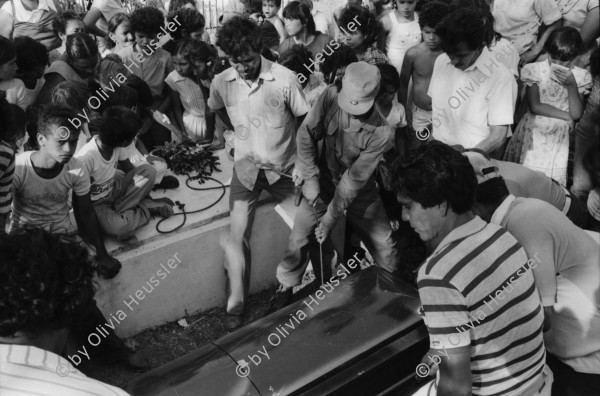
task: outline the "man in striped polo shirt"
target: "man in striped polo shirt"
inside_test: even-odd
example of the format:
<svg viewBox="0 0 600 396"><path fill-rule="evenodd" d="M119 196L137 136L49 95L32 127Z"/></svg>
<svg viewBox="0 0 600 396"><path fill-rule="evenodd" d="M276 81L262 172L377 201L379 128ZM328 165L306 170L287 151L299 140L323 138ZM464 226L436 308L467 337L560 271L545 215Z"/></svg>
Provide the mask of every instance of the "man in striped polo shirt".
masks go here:
<svg viewBox="0 0 600 396"><path fill-rule="evenodd" d="M552 374L545 363L545 351L542 332L543 324L543 311L530 267L536 264L528 260L524 250L510 234L497 225L488 224L473 214L477 180L469 161L458 152L441 142L432 141L411 152L397 171L398 199L403 207L403 219L409 222L422 239L430 243L434 251L419 269L417 280L425 323L430 333L430 349L422 362L428 366L425 375L437 371L437 379L426 385L430 394L458 396L463 395L497 395L514 396L550 395Z"/></svg>

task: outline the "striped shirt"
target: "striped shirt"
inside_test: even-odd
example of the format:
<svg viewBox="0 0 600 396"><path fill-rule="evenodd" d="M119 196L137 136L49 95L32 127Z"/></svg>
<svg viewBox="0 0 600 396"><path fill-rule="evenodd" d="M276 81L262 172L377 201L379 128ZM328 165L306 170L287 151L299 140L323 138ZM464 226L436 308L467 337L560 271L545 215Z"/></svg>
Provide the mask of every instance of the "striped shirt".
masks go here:
<svg viewBox="0 0 600 396"><path fill-rule="evenodd" d="M12 196L11 190L13 174L14 174L14 166L15 152L9 145L2 141L0 141L0 214L5 215L9 213L11 208Z"/></svg>
<svg viewBox="0 0 600 396"><path fill-rule="evenodd" d="M542 333L543 321L543 311L531 271L527 267L527 256L517 241L506 231L496 225L486 223L478 217L450 232L420 268L417 281L426 325L429 331L431 347L439 350L471 345L471 369L474 395L523 395L539 378L545 364L545 352Z"/></svg>
<svg viewBox="0 0 600 396"><path fill-rule="evenodd" d="M51 352L31 346L23 345L0 344L0 396L21 396L25 395L46 396L128 396L126 392L118 388L103 383L97 380L87 377L75 368L65 359Z"/></svg>

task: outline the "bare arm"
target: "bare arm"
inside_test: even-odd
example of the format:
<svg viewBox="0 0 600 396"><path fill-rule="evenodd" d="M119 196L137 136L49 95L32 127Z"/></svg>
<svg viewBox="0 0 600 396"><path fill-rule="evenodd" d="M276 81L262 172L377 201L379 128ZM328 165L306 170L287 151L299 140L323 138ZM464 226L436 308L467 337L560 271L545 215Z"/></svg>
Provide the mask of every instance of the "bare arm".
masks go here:
<svg viewBox="0 0 600 396"><path fill-rule="evenodd" d="M501 147L505 140L508 134L509 129L509 125L490 125L490 135L485 139L475 146L487 153L491 153Z"/></svg>
<svg viewBox="0 0 600 396"><path fill-rule="evenodd" d="M599 36L600 30L600 7L597 7L589 11L583 24L581 28L580 33L586 48L593 46L595 39Z"/></svg>
<svg viewBox="0 0 600 396"><path fill-rule="evenodd" d="M382 26L380 37L378 39L377 47L384 52L386 52L386 48L385 50L386 45L387 35L390 34L391 30L391 22L389 14L381 18L381 22Z"/></svg>
<svg viewBox="0 0 600 396"><path fill-rule="evenodd" d="M216 113L227 128L233 131L235 129L234 128L228 115L227 112L226 108L222 108L215 111Z"/></svg>
<svg viewBox="0 0 600 396"><path fill-rule="evenodd" d="M82 230L85 235L89 238L96 249L96 252L99 257L105 257L109 255L105 247L104 242L97 219L95 212L92 205L89 193L82 196L79 196L73 193L73 205L76 221L81 234Z"/></svg>
<svg viewBox="0 0 600 396"><path fill-rule="evenodd" d="M584 102L580 94L579 94L577 85L575 83L568 86L569 113L571 117L574 121L578 121L583 114L584 108Z"/></svg>
<svg viewBox="0 0 600 396"><path fill-rule="evenodd" d="M98 8L92 7L86 14L83 21L87 31L87 33L95 35L101 37L105 37L106 33L104 32L96 26L96 22L103 16L101 11Z"/></svg>
<svg viewBox="0 0 600 396"><path fill-rule="evenodd" d="M175 124L180 130L186 132L185 127L183 121L183 107L178 93L172 89L168 91L171 98L172 108L172 112L175 119L173 120Z"/></svg>
<svg viewBox="0 0 600 396"><path fill-rule="evenodd" d="M1 35L6 38L10 38L12 34L13 28L13 23L14 21L12 15L9 14L3 11L0 11L0 35Z"/></svg>
<svg viewBox="0 0 600 396"><path fill-rule="evenodd" d="M132 164L129 159L124 159L126 160L119 160L118 163L118 168L125 172L126 173L128 173L135 168Z"/></svg>
<svg viewBox="0 0 600 396"><path fill-rule="evenodd" d="M273 22L273 24L277 31L279 35L280 40L279 43L281 44L287 37L287 33L285 29L283 24L279 18L275 18L275 22Z"/></svg>
<svg viewBox="0 0 600 396"><path fill-rule="evenodd" d="M568 112L559 109L549 104L541 103L540 98L539 88L536 84L532 86L528 86L526 91L527 95L527 98L530 110L534 114L559 119L567 121L572 121L572 118Z"/></svg>
<svg viewBox="0 0 600 396"><path fill-rule="evenodd" d="M437 396L468 396L472 394L471 354L470 346L454 348L445 350L447 356L442 357L439 365L440 375L437 391Z"/></svg>

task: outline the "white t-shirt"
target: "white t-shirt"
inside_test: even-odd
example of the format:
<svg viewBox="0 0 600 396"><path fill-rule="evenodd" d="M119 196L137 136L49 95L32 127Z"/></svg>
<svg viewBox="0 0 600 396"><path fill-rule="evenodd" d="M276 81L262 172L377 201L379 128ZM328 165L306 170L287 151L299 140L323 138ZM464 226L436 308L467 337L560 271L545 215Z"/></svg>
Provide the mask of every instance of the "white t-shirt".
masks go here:
<svg viewBox="0 0 600 396"><path fill-rule="evenodd" d="M517 96L517 84L511 71L493 57L488 49L484 47L481 54L474 64L463 71L453 66L448 55L444 53L437 58L428 91L428 95L432 98L432 113L433 137L450 145L460 144L466 148L472 148L490 136L490 125L511 125Z"/></svg>
<svg viewBox="0 0 600 396"><path fill-rule="evenodd" d="M128 160L127 152L122 148L115 148L113 152L112 156L109 160L105 160L99 150L97 143L98 135L85 144L75 156L83 162L91 177L91 200L94 201L109 196L113 187L113 181L118 161Z"/></svg>
<svg viewBox="0 0 600 396"><path fill-rule="evenodd" d="M14 78L6 81L0 81L0 90L5 91L6 93L6 99L8 103L14 104L19 106L25 110L27 105L26 101L27 91L25 85L20 79Z"/></svg>
<svg viewBox="0 0 600 396"><path fill-rule="evenodd" d="M71 188L77 196L84 196L90 192L90 177L83 163L76 158L72 158L63 168L60 174L51 179L42 178L34 170L30 157L35 151L29 151L17 155L15 159L15 168L12 187L13 191L13 200L10 230L26 225L39 226L51 231L60 231L68 233L74 233L75 229L69 218L69 197Z"/></svg>
<svg viewBox="0 0 600 396"><path fill-rule="evenodd" d="M407 126L407 122L405 112L404 106L400 103L396 102L393 102L392 107L389 114L385 117L391 127L396 128L401 128Z"/></svg>
<svg viewBox="0 0 600 396"><path fill-rule="evenodd" d="M96 22L96 27L97 27L104 32L108 33L108 22L115 14L122 13L127 13L123 6L120 0L94 0L92 4L91 8L95 8L101 11L102 15Z"/></svg>
<svg viewBox="0 0 600 396"><path fill-rule="evenodd" d="M573 27L580 30L589 12L595 8L599 7L599 0L555 0L560 11L561 11L564 21L564 25Z"/></svg>
<svg viewBox="0 0 600 396"><path fill-rule="evenodd" d="M562 16L556 4L555 0L494 0L492 13L494 17L494 30L511 41L520 55L532 48L537 42L539 26L542 23L548 26L561 19Z"/></svg>
<svg viewBox="0 0 600 396"><path fill-rule="evenodd" d="M16 21L23 22L38 23L40 20L44 11L51 11L56 12L58 11L56 6L52 0L39 0L37 9L32 11L26 10L20 0L14 0L15 15L13 15L13 11L12 6L10 0L2 6L0 10L5 12L12 16Z"/></svg>

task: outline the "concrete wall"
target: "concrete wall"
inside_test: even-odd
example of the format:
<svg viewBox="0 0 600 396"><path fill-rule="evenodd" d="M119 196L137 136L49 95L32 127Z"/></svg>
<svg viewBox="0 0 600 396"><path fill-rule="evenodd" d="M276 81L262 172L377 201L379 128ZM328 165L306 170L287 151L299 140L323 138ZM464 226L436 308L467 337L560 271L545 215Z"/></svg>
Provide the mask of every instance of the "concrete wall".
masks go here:
<svg viewBox="0 0 600 396"><path fill-rule="evenodd" d="M116 257L124 264L121 273L112 280L98 280L100 287L96 297L100 308L115 327L117 334L124 337L135 335L145 329L179 319L186 315L218 306L224 306L226 299L225 291L224 254L218 242L229 233L229 216L189 230L165 235L144 242L142 246L121 252ZM286 247L290 229L274 210L274 202L262 204L257 210L251 243L252 249L252 272L250 293L254 293L276 284L275 269Z"/></svg>

